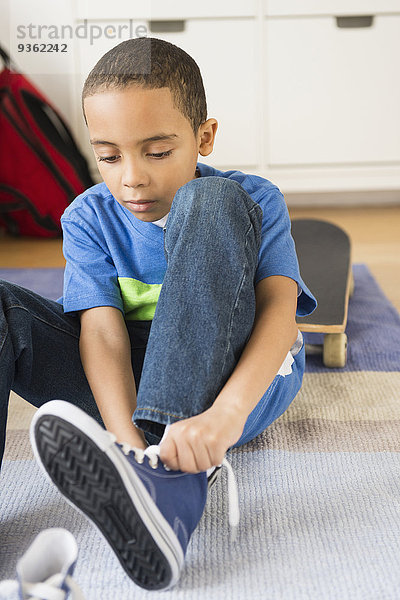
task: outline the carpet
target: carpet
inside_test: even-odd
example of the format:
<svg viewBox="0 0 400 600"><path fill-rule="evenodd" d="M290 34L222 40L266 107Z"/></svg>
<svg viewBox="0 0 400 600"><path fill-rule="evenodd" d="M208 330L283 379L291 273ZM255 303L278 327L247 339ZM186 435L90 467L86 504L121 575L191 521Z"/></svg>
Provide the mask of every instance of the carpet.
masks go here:
<svg viewBox="0 0 400 600"><path fill-rule="evenodd" d="M149 593L136 587L126 576L101 536L87 520L72 509L45 479L32 459L26 432L33 410L15 395L10 417L6 457L0 477L0 579L13 577L17 559L41 529L52 526L67 527L75 536L81 549L75 576L88 600L145 599L202 600L207 597L217 600L351 600L398 600L400 585L400 434L400 376L399 367L400 317L381 291L365 265L354 265L355 291L349 305L349 356L346 368L330 370L323 367L320 356L309 356L302 389L288 410L261 435L245 446L232 452L230 460L237 477L241 514L238 536L235 543L230 542L227 512L226 477L224 472L210 492L204 515L189 545L185 566L177 586L171 591ZM38 269L32 278L39 287ZM0 277L7 278L1 269Z"/></svg>

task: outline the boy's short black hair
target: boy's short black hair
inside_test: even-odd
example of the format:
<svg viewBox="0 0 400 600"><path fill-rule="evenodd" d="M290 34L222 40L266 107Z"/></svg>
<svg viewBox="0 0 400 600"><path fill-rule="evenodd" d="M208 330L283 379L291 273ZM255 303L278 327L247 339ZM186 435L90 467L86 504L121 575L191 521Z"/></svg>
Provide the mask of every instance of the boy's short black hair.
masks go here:
<svg viewBox="0 0 400 600"><path fill-rule="evenodd" d="M157 38L141 37L125 40L107 52L96 64L87 77L82 92L82 106L85 119L84 106L84 98L109 89L123 89L133 84L140 85L149 88L157 88L166 87L170 89L175 107L190 121L193 130L196 136L199 127L207 118L207 108L205 92L199 67L193 58L180 48L173 44Z"/></svg>

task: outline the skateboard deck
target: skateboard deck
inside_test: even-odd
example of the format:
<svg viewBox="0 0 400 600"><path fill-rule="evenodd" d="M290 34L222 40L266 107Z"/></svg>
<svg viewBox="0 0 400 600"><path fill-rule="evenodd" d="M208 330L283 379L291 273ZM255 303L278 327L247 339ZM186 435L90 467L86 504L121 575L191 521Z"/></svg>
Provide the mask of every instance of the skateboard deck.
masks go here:
<svg viewBox="0 0 400 600"><path fill-rule="evenodd" d="M351 245L350 238L344 230L330 222L314 219L292 219L292 235L295 242L302 278L317 299L319 305L312 314L305 317L297 317L298 328L303 332L324 333L323 352L323 363L329 367L344 367L347 359L347 337L345 333L347 319L349 298L353 290L354 284L351 266Z"/></svg>

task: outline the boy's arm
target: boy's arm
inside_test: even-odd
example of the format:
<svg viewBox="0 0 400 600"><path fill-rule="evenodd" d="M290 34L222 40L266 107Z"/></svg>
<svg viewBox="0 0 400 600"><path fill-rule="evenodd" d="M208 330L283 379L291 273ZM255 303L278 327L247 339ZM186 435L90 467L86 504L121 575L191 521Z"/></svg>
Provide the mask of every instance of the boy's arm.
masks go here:
<svg viewBox="0 0 400 600"><path fill-rule="evenodd" d="M131 347L129 337L123 315L119 309L106 306L102 306L80 311L81 329L79 346L82 364L92 392L106 428L115 434L119 442L126 442L132 446L146 448L146 444L143 433L135 427L132 421L132 416L136 406L136 391L134 377L131 362Z"/></svg>
<svg viewBox="0 0 400 600"><path fill-rule="evenodd" d="M272 382L297 336L298 330L295 319L297 300L297 283L292 279L281 276L271 276L260 281L256 286L256 314L252 333L233 372L211 407L200 415L174 423L161 447L161 459L171 468L191 472L203 471L210 467L221 463L228 448L237 442L241 435L248 416Z"/></svg>

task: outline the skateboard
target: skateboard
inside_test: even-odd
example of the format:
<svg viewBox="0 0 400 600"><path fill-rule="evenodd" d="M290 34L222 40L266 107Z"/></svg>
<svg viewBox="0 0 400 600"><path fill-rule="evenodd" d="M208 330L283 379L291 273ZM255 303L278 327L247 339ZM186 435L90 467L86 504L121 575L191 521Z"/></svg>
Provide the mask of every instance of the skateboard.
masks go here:
<svg viewBox="0 0 400 600"><path fill-rule="evenodd" d="M344 230L330 222L314 219L292 219L292 235L294 239L302 278L317 299L318 306L312 314L304 317L297 317L297 323L301 332L324 333L323 344L323 362L326 367L341 368L345 366L347 358L347 336L345 332L347 321L349 299L354 290L354 282L351 265L351 245L350 238Z"/></svg>

